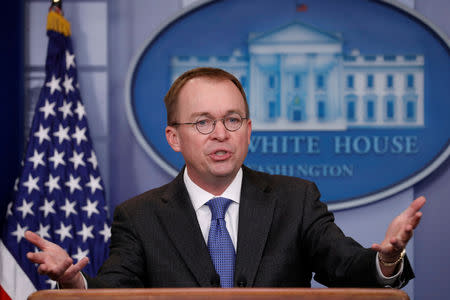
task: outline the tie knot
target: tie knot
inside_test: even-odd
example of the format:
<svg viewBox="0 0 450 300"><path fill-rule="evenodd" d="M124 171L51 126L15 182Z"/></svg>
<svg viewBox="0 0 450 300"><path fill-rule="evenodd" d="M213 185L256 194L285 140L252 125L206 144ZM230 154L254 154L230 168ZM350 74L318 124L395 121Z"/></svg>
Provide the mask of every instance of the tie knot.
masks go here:
<svg viewBox="0 0 450 300"><path fill-rule="evenodd" d="M206 203L209 207L211 211L213 220L222 219L224 219L225 213L232 201L231 199L221 197L217 197L210 200Z"/></svg>

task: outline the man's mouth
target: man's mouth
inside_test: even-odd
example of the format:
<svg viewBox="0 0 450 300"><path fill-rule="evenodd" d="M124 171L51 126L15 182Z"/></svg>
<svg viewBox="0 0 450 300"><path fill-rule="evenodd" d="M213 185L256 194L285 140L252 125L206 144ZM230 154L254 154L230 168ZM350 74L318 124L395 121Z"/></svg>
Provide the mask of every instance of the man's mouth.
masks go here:
<svg viewBox="0 0 450 300"><path fill-rule="evenodd" d="M226 150L216 150L218 151L211 152L210 156L212 159L217 161L224 160L229 159L227 158L231 157L231 152L230 152Z"/></svg>
<svg viewBox="0 0 450 300"><path fill-rule="evenodd" d="M227 154L227 151L220 150L220 151L215 152L214 154L219 156L223 156L223 155Z"/></svg>

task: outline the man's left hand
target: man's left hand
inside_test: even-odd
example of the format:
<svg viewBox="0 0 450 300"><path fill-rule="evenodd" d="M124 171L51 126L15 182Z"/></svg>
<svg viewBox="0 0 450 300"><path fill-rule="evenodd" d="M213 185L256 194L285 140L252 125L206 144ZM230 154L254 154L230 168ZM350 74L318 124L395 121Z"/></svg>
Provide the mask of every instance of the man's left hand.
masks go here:
<svg viewBox="0 0 450 300"><path fill-rule="evenodd" d="M371 248L379 252L378 254L381 260L388 263L397 261L406 245L413 235L413 231L418 225L422 216L422 212L420 210L427 200L423 196L414 200L406 210L405 210L391 222L386 232L385 239L379 244L374 243ZM382 264L380 264L382 271L385 276L391 276L395 270L395 266L387 267Z"/></svg>

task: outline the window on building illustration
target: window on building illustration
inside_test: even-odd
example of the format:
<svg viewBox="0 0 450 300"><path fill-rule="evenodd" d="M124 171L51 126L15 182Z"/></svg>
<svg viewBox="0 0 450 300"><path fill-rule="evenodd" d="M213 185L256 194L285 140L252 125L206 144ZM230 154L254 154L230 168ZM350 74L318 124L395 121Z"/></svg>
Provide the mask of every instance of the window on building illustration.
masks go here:
<svg viewBox="0 0 450 300"><path fill-rule="evenodd" d="M352 75L348 75L347 78L347 88L353 89L354 87L354 76Z"/></svg>
<svg viewBox="0 0 450 300"><path fill-rule="evenodd" d="M386 80L386 84L387 88L393 88L394 86L394 82L393 75L389 75L391 74L387 75Z"/></svg>
<svg viewBox="0 0 450 300"><path fill-rule="evenodd" d="M409 121L415 121L416 119L416 101L407 101L406 104L406 120Z"/></svg>
<svg viewBox="0 0 450 300"><path fill-rule="evenodd" d="M388 121L394 120L395 114L395 99L392 97L390 97L386 99L385 104L385 119Z"/></svg>
<svg viewBox="0 0 450 300"><path fill-rule="evenodd" d="M370 75L367 75L367 88L373 88L374 86L374 76L372 74L368 74Z"/></svg>
<svg viewBox="0 0 450 300"><path fill-rule="evenodd" d="M396 60L396 56L394 55L384 55L384 60L387 61L394 61Z"/></svg>
<svg viewBox="0 0 450 300"><path fill-rule="evenodd" d="M345 55L344 57L344 61L346 61L353 62L357 60L356 56L351 56Z"/></svg>
<svg viewBox="0 0 450 300"><path fill-rule="evenodd" d="M293 111L293 121L302 121L302 115L301 110L297 109Z"/></svg>
<svg viewBox="0 0 450 300"><path fill-rule="evenodd" d="M324 89L324 75L320 74L316 76L316 88L319 89Z"/></svg>
<svg viewBox="0 0 450 300"><path fill-rule="evenodd" d="M346 115L347 119L349 122L353 122L357 120L356 111L357 96L355 95L349 95L345 97L346 99Z"/></svg>
<svg viewBox="0 0 450 300"><path fill-rule="evenodd" d="M366 116L368 121L372 121L375 120L375 102L372 100L368 100L366 103Z"/></svg>
<svg viewBox="0 0 450 300"><path fill-rule="evenodd" d="M318 113L317 115L319 120L321 120L325 119L326 115L325 108L326 110L325 101L321 100L322 101L318 101L318 105L317 110L318 108Z"/></svg>
<svg viewBox="0 0 450 300"><path fill-rule="evenodd" d="M269 108L268 106L269 111L268 115L270 119L274 119L276 116L276 105L275 101L269 101Z"/></svg>
<svg viewBox="0 0 450 300"><path fill-rule="evenodd" d="M415 61L417 57L416 55L405 55L405 57L404 57L406 61Z"/></svg>
<svg viewBox="0 0 450 300"><path fill-rule="evenodd" d="M407 88L414 88L414 75L412 74L407 74Z"/></svg>
<svg viewBox="0 0 450 300"><path fill-rule="evenodd" d="M300 89L301 80L300 75L296 74L294 76L294 88L298 89L299 87Z"/></svg>
<svg viewBox="0 0 450 300"><path fill-rule="evenodd" d="M347 102L347 120L350 121L355 121L356 119L356 105L355 101L351 101Z"/></svg>
<svg viewBox="0 0 450 300"><path fill-rule="evenodd" d="M274 87L275 89L275 77L273 75L269 75L268 82L269 88L273 89Z"/></svg>

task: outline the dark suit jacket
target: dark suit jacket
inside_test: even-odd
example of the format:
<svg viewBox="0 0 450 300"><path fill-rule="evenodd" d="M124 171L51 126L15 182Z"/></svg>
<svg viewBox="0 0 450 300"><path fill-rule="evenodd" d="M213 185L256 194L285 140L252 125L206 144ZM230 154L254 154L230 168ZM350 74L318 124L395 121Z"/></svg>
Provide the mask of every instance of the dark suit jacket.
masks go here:
<svg viewBox="0 0 450 300"><path fill-rule="evenodd" d="M239 224L235 272L235 286L250 287L309 287L313 271L316 280L327 286L375 287L379 285L376 278L375 251L363 248L351 238L345 236L335 224L333 216L319 199L320 195L314 184L301 179L283 176L274 176L244 168L239 214ZM100 270L96 278L87 278L89 288L98 287L203 287L219 286L219 279L216 273L185 186L181 172L171 183L142 194L120 205L115 209L109 257ZM400 286L415 276L406 258Z"/></svg>

